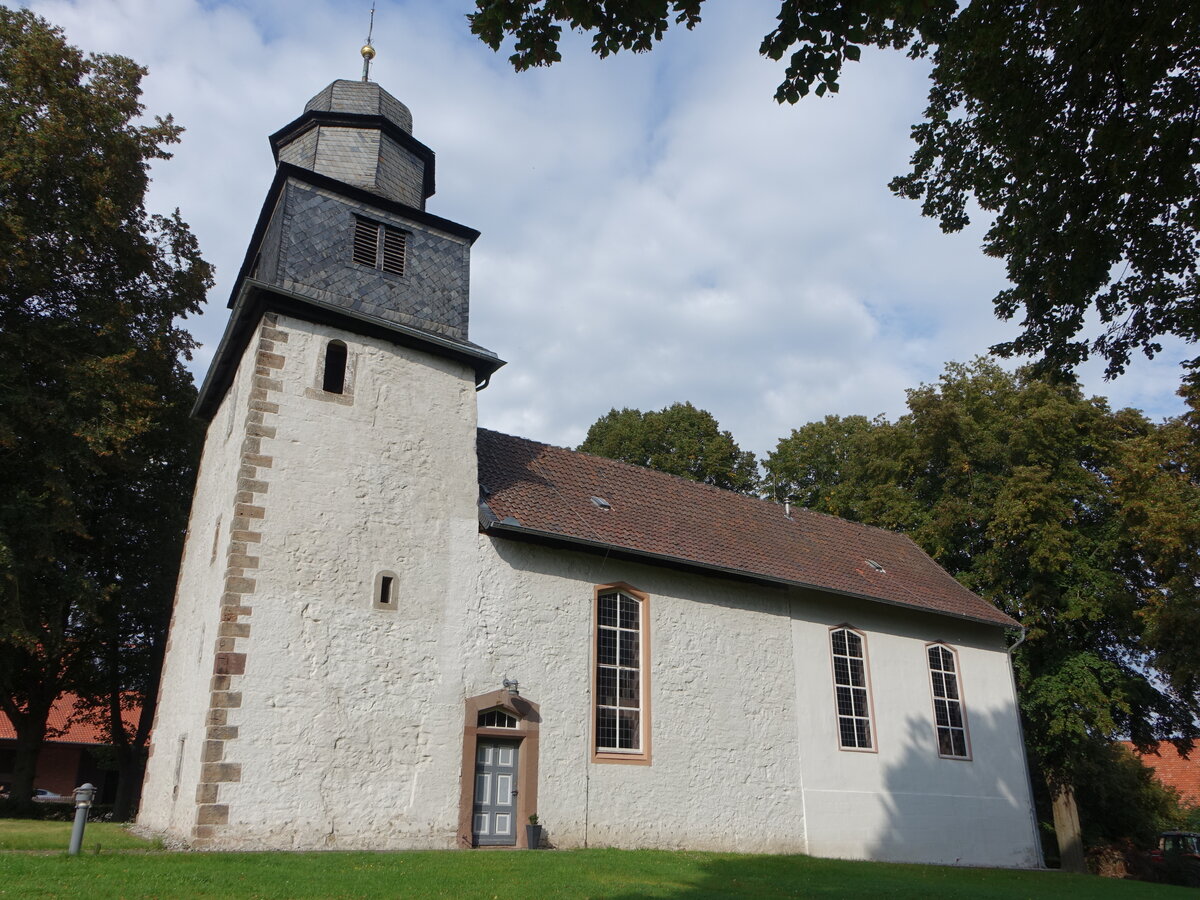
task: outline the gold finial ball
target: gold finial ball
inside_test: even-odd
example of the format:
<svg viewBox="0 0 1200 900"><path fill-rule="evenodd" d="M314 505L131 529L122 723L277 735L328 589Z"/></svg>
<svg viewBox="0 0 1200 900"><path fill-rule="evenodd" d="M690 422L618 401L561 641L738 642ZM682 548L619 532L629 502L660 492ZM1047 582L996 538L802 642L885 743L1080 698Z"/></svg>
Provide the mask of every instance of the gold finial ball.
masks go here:
<svg viewBox="0 0 1200 900"><path fill-rule="evenodd" d="M369 44L365 44L361 49L361 54L364 59L370 60L376 57L376 50Z"/></svg>

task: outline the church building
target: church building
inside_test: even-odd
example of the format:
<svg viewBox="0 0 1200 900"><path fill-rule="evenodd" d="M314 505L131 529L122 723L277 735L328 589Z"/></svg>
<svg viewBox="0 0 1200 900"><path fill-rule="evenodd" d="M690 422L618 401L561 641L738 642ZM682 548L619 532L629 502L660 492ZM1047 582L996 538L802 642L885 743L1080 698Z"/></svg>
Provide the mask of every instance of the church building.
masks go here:
<svg viewBox="0 0 1200 900"><path fill-rule="evenodd" d="M139 823L197 848L263 850L526 847L531 815L540 818L543 846L703 849L961 864L1036 866L1041 860L1007 643L1018 623L957 583L907 537L477 427L476 395L505 363L468 338L470 250L479 232L425 210L435 185L435 153L414 137L410 111L375 82L334 81L270 140L278 165L230 301L232 313L195 408L208 427L173 615Z"/></svg>

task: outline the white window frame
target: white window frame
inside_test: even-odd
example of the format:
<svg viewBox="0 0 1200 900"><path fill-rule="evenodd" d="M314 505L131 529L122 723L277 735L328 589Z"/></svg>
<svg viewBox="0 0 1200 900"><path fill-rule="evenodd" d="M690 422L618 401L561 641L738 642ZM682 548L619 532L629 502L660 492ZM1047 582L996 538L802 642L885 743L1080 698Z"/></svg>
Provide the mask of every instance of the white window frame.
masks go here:
<svg viewBox="0 0 1200 900"><path fill-rule="evenodd" d="M874 715L869 662L866 635L849 625L843 624L829 629L829 644L833 690L836 735L839 749L851 752L878 752L878 737ZM858 640L861 654L856 656L848 652L851 647L847 641L847 653L838 653L836 646L836 637L839 633L852 636ZM843 727L844 722L851 722L855 737L853 743L847 743ZM854 684L855 660L861 662L862 684ZM860 743L863 737L858 724L866 722L866 744ZM843 680L838 663L839 659L847 661L844 667L846 676ZM849 708L842 702L849 699Z"/></svg>
<svg viewBox="0 0 1200 900"><path fill-rule="evenodd" d="M968 761L972 758L967 712L962 684L962 672L958 654L956 649L940 641L927 644L925 648L925 657L928 671L932 702L934 737L939 757L945 759ZM956 732L961 733L963 753L956 752L954 737ZM943 737L948 741L952 752L945 753ZM933 657L937 650L939 668L935 668ZM945 669L947 656L950 661L951 669ZM955 709L960 724L954 725Z"/></svg>

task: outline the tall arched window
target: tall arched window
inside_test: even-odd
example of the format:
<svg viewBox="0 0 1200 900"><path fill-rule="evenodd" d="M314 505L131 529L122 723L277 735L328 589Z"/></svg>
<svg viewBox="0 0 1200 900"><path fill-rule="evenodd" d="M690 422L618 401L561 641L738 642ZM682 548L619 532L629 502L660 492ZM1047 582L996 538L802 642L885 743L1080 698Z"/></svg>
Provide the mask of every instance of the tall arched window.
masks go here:
<svg viewBox="0 0 1200 900"><path fill-rule="evenodd" d="M325 392L337 394L344 394L345 387L347 358L347 346L343 341L333 340L326 345L322 388Z"/></svg>
<svg viewBox="0 0 1200 900"><path fill-rule="evenodd" d="M835 702L838 725L839 743L842 749L870 750L874 748L872 732L869 688L864 636L843 626L831 631L831 647L835 687Z"/></svg>
<svg viewBox="0 0 1200 900"><path fill-rule="evenodd" d="M645 764L650 763L648 633L647 596L624 585L605 585L596 589L594 712L594 762L633 762Z"/></svg>
<svg viewBox="0 0 1200 900"><path fill-rule="evenodd" d="M927 653L930 673L939 756L958 759L970 759L970 753L966 719L961 691L960 676L956 652L941 643L928 646Z"/></svg>

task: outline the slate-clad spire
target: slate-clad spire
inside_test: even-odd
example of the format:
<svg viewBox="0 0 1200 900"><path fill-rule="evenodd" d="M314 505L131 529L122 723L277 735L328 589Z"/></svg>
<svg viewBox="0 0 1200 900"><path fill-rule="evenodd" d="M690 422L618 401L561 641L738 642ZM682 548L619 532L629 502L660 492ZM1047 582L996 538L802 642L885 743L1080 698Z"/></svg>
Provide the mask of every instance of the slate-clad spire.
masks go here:
<svg viewBox="0 0 1200 900"><path fill-rule="evenodd" d="M468 339L470 248L480 232L425 211L425 200L434 193L434 152L412 136L412 116L406 106L374 82L337 80L308 101L302 115L270 137L278 169L259 218L229 303L234 312L196 406L199 416L212 416L232 379L243 344L263 311L273 310L389 340L463 362L473 368L481 384L504 362Z"/></svg>
<svg viewBox="0 0 1200 900"><path fill-rule="evenodd" d="M306 104L304 114L272 136L271 141L277 161L300 166L415 208L424 209L426 199L434 193L434 153L412 136L412 115L406 106L374 82L339 80L329 85Z"/></svg>

